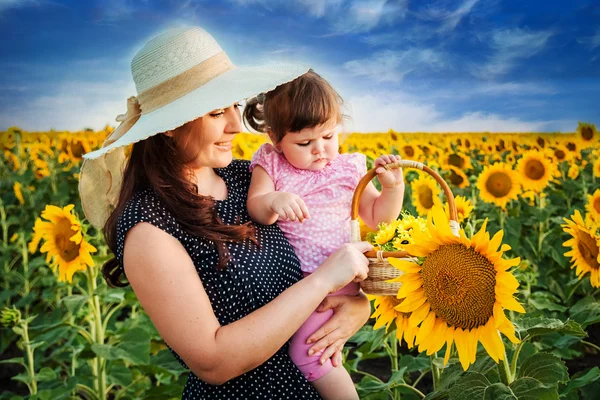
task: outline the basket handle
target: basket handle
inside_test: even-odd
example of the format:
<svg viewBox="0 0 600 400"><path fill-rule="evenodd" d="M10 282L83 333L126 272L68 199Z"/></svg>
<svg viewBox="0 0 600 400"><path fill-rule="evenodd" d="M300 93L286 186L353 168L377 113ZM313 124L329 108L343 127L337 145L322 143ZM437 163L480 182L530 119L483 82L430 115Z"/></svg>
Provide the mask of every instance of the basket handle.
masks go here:
<svg viewBox="0 0 600 400"><path fill-rule="evenodd" d="M449 186L441 176L435 171L426 165L420 162L409 160L399 160L397 162L385 165L384 168L388 169L403 168L415 168L426 172L434 178L441 186L446 196L449 205L450 219L450 227L453 233L458 236L460 227L458 223L458 217L454 196ZM376 168L372 168L359 182L354 193L351 205L351 242L356 242L361 241L358 217L360 198L366 187L376 175ZM390 252L378 251L367 251L364 256L381 259L388 257L393 257L402 258L411 256L407 251L394 251Z"/></svg>

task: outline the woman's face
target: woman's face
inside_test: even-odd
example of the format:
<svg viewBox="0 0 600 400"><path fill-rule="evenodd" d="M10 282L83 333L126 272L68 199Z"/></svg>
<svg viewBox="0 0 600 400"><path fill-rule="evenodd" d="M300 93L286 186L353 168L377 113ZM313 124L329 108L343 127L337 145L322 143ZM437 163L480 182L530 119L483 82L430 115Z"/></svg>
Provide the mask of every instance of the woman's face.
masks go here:
<svg viewBox="0 0 600 400"><path fill-rule="evenodd" d="M206 167L213 168L223 168L229 165L232 160L232 143L235 134L240 133L242 128L239 108L239 104L236 103L226 108L213 110L209 113L185 125L184 134L179 134L175 133L173 137L178 140L177 145L187 164L191 169L196 170Z"/></svg>

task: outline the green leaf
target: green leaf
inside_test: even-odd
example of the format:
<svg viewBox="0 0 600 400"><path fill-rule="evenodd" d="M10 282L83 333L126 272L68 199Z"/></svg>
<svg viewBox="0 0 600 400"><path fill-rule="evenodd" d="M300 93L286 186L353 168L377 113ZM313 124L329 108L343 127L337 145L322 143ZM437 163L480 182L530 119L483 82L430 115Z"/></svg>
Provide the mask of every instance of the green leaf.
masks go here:
<svg viewBox="0 0 600 400"><path fill-rule="evenodd" d="M397 367L401 368L406 368L406 372L425 371L423 370L429 369L430 365L430 358L422 354L416 357L409 354L405 354L407 355L402 355Z"/></svg>
<svg viewBox="0 0 600 400"><path fill-rule="evenodd" d="M510 388L506 386L502 383L494 383L487 387L484 393L483 400L519 400L514 394Z"/></svg>
<svg viewBox="0 0 600 400"><path fill-rule="evenodd" d="M552 294L548 292L542 291L532 293L530 297L528 298L528 302L533 305L536 309L540 310L544 310L557 311L564 312L567 308L561 305L557 304L560 300Z"/></svg>
<svg viewBox="0 0 600 400"><path fill-rule="evenodd" d="M404 367L405 368L400 368L399 370L394 372L388 382L388 385L394 386L403 383L405 383L404 376L406 372L406 368Z"/></svg>
<svg viewBox="0 0 600 400"><path fill-rule="evenodd" d="M366 395L373 393L377 393L385 391L389 391L389 385L374 379L366 375L357 385L357 390L359 394L360 398L362 398Z"/></svg>
<svg viewBox="0 0 600 400"><path fill-rule="evenodd" d="M449 391L449 400L479 400L483 399L486 389L490 384L489 380L483 375L479 373L468 373L456 382L454 386Z"/></svg>
<svg viewBox="0 0 600 400"><path fill-rule="evenodd" d="M62 298L58 305L64 305L70 314L75 315L80 309L88 300L88 296L78 295L73 295Z"/></svg>
<svg viewBox="0 0 600 400"><path fill-rule="evenodd" d="M533 355L525 360L522 364L519 373L519 377L529 377L538 381L543 385L547 387L556 387L558 383L563 383L568 382L569 376L564 362L559 358L551 354L541 352Z"/></svg>
<svg viewBox="0 0 600 400"><path fill-rule="evenodd" d="M101 357L107 360L117 360L126 359L128 355L127 352L114 346L106 344L92 344L91 349L98 357Z"/></svg>
<svg viewBox="0 0 600 400"><path fill-rule="evenodd" d="M585 328L589 325L600 322L600 302L591 296L587 296L582 299L572 306L570 310L570 314L573 319L579 323Z"/></svg>
<svg viewBox="0 0 600 400"><path fill-rule="evenodd" d="M36 375L38 381L42 382L43 381L51 381L56 379L57 375L55 371L50 368L47 367L43 367Z"/></svg>
<svg viewBox="0 0 600 400"><path fill-rule="evenodd" d="M446 390L437 390L439 391L432 392L422 399L423 400L445 400L449 399L449 392Z"/></svg>
<svg viewBox="0 0 600 400"><path fill-rule="evenodd" d="M15 357L8 359L0 360L0 364L18 364L25 365L24 362L24 357Z"/></svg>
<svg viewBox="0 0 600 400"><path fill-rule="evenodd" d="M588 371L585 375L572 379L563 389L560 396L566 396L570 392L579 388L581 388L600 379L600 368L594 367Z"/></svg>
<svg viewBox="0 0 600 400"><path fill-rule="evenodd" d="M132 381L132 374L130 369L126 367L123 363L116 362L114 363L110 363L107 373L107 379L109 384L115 384L124 387L128 386Z"/></svg>
<svg viewBox="0 0 600 400"><path fill-rule="evenodd" d="M542 335L554 332L562 333L580 337L585 337L588 335L577 322L570 320L564 322L558 319L542 317L523 317L515 322L517 330L521 335L522 338L527 335L532 336Z"/></svg>
<svg viewBox="0 0 600 400"><path fill-rule="evenodd" d="M519 400L559 400L558 393L556 387L549 387L544 385L538 380L528 377L518 379L511 383L510 387Z"/></svg>
<svg viewBox="0 0 600 400"><path fill-rule="evenodd" d="M140 364L149 364L150 344L151 337L149 333L140 328L134 328L121 336L121 341L117 347L127 354L126 359L135 365Z"/></svg>

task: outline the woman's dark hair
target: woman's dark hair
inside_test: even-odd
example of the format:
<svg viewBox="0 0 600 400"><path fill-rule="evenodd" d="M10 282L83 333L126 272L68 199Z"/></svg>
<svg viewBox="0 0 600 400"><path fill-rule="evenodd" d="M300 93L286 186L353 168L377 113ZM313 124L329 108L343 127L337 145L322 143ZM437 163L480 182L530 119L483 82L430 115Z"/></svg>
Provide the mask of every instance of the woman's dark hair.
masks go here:
<svg viewBox="0 0 600 400"><path fill-rule="evenodd" d="M259 132L268 133L275 145L289 132L298 132L303 129L315 127L334 119L339 124L344 116L342 112L343 100L328 82L312 70L289 82L281 85L271 91L248 100L244 108L243 116L245 125Z"/></svg>
<svg viewBox="0 0 600 400"><path fill-rule="evenodd" d="M225 225L216 214L215 201L212 197L198 194L198 187L191 180L191 172L185 167L191 160L184 158L182 151L178 149L178 143L188 139L194 134L192 121L172 131L172 136L157 134L134 144L129 160L125 168L119 198L115 207L106 222L103 231L106 242L115 255L117 250L117 221L129 201L136 192L151 187L155 194L186 232L192 235L205 238L213 242L218 252L219 260L218 269L224 269L230 258L224 243L250 239L256 243L254 226L249 222L241 225ZM110 287L123 287L129 284L121 280L124 271L118 260L114 258L105 263L101 271Z"/></svg>

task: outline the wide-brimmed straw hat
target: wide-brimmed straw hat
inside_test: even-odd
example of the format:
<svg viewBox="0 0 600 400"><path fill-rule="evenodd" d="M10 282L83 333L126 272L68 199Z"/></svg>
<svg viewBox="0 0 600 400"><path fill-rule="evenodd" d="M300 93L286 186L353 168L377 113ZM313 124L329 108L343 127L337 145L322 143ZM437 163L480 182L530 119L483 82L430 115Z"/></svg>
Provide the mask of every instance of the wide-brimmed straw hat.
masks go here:
<svg viewBox="0 0 600 400"><path fill-rule="evenodd" d="M236 102L269 91L282 84L290 81L307 72L309 67L294 64L247 67L236 67L211 35L198 26L171 30L150 40L133 58L131 68L138 96L130 97L127 102L127 113L116 117L120 124L106 139L101 148L84 155L80 173L79 191L84 212L89 222L96 227L102 228L117 202L121 186L123 170L126 163L125 147L159 133L174 129L200 117L213 110L227 107Z"/></svg>

